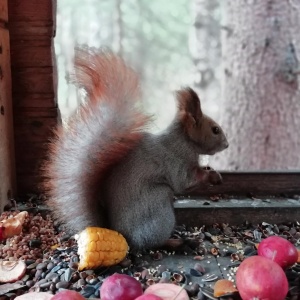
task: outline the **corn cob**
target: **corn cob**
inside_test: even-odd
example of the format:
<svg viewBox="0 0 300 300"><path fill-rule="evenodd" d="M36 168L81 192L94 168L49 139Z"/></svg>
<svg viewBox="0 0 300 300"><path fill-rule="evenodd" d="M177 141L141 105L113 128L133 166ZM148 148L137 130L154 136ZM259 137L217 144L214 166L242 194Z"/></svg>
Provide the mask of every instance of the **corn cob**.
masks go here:
<svg viewBox="0 0 300 300"><path fill-rule="evenodd" d="M115 231L103 228L95 227L87 227L86 229L79 233L77 237L78 247L78 253L80 258L80 262L78 268L79 270L96 268L102 266L110 266L114 265L118 263L124 259L128 250L128 245L124 237L119 233Z"/></svg>

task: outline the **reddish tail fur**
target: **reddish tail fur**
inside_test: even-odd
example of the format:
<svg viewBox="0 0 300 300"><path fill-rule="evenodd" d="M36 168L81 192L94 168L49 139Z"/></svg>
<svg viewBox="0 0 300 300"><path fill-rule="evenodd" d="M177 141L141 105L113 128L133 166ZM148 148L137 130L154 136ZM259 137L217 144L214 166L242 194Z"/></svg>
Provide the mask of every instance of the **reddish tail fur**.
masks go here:
<svg viewBox="0 0 300 300"><path fill-rule="evenodd" d="M58 220L67 224L69 229L75 232L91 225L103 226L104 211L95 216L95 210L101 206L101 199L96 198L101 192L100 182L107 171L133 148L141 138L149 118L139 110L137 103L139 95L139 85L137 75L133 70L126 66L122 59L107 51L101 51L84 47L76 49L75 62L75 73L70 77L70 81L86 91L86 102L80 106L77 113L72 116L65 127L61 127L56 130L55 137L50 145L49 158L44 167L44 173L47 179L45 185L48 191L49 205Z"/></svg>

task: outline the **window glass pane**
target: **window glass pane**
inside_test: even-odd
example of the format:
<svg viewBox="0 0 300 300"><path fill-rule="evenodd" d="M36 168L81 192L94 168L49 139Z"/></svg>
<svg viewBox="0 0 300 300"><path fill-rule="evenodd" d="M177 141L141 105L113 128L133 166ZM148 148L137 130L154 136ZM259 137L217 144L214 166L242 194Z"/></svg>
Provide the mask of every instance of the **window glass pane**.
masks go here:
<svg viewBox="0 0 300 300"><path fill-rule="evenodd" d="M202 162L211 164L214 168L230 170L300 170L300 164L300 92L298 86L299 69L297 52L300 47L300 37L296 29L300 27L299 8L293 8L296 2L282 1L251 1L241 4L237 1L201 0L148 1L144 0L58 0L57 25L57 33L55 44L59 75L59 85L58 98L63 117L67 118L79 104L78 91L66 82L66 74L71 71L75 44L87 44L94 47L107 47L120 54L140 75L143 92L143 103L145 110L156 116L151 131L159 132L167 127L175 115L174 91L183 86L192 86L199 94L203 111L222 125L228 136L230 148L212 157L203 157Z"/></svg>

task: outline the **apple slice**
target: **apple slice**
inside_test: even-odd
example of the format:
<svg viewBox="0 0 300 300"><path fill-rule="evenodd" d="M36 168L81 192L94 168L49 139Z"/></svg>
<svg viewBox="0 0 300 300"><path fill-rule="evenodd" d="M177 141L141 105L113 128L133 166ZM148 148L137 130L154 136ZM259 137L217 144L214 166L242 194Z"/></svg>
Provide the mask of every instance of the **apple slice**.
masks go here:
<svg viewBox="0 0 300 300"><path fill-rule="evenodd" d="M28 211L24 211L19 213L13 217L3 220L0 223L0 240L4 240L11 237L15 235L19 235L22 231L25 220L28 216Z"/></svg>
<svg viewBox="0 0 300 300"><path fill-rule="evenodd" d="M53 295L47 292L30 292L32 293L27 293L16 297L15 300L34 300L32 299L39 300L49 300L53 298Z"/></svg>
<svg viewBox="0 0 300 300"><path fill-rule="evenodd" d="M144 294L153 294L160 297L164 300L174 300L172 299L181 300L189 300L189 297L186 291L183 287L170 283L158 283L150 286L145 290Z"/></svg>
<svg viewBox="0 0 300 300"><path fill-rule="evenodd" d="M152 294L144 294L135 299L136 300L163 300L162 298L156 295Z"/></svg>
<svg viewBox="0 0 300 300"><path fill-rule="evenodd" d="M26 264L22 261L0 261L0 282L3 283L7 283L14 282L22 278L24 275L26 271Z"/></svg>

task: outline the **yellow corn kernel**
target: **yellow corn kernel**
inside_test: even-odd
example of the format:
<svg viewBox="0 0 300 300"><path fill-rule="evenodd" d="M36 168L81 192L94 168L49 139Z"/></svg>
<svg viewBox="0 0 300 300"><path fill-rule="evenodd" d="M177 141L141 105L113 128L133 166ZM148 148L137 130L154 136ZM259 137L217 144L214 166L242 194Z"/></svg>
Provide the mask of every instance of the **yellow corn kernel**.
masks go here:
<svg viewBox="0 0 300 300"><path fill-rule="evenodd" d="M128 245L124 237L119 233L115 231L108 229L96 227L87 227L86 229L79 233L77 238L78 246L78 253L80 258L80 262L78 268L80 270L87 269L91 269L103 266L109 266L114 265L118 263L124 259L127 253L128 249Z"/></svg>

